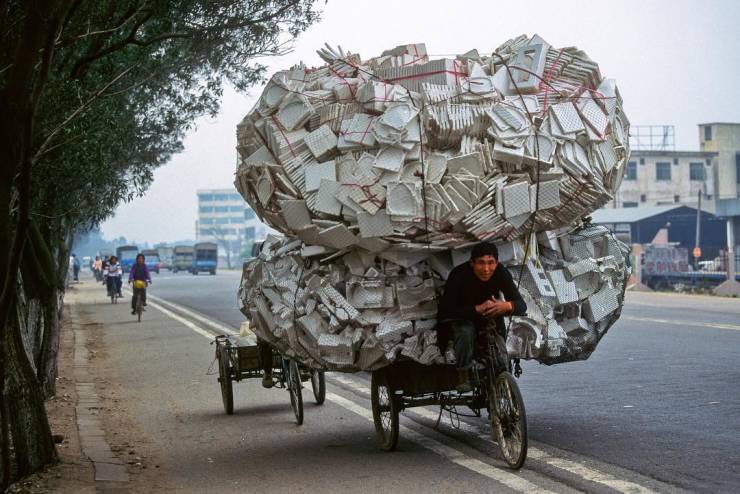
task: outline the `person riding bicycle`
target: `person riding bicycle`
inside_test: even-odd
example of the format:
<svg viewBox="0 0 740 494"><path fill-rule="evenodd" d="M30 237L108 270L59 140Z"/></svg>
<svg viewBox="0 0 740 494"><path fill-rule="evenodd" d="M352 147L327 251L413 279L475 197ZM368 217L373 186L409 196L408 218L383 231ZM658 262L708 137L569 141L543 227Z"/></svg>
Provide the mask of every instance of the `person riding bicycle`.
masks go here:
<svg viewBox="0 0 740 494"><path fill-rule="evenodd" d="M98 282L102 281L103 263L101 258L99 257L101 256L96 256L94 261L92 264L92 268L95 278Z"/></svg>
<svg viewBox="0 0 740 494"><path fill-rule="evenodd" d="M133 285L133 290L134 294L131 301L132 311L132 315L136 314L136 304L137 296L140 296L142 300L142 306L146 306L146 290L147 284L152 285L151 277L145 262L145 256L139 253L136 257L136 261L129 273L128 283Z"/></svg>
<svg viewBox="0 0 740 494"><path fill-rule="evenodd" d="M476 340L493 326L497 343L505 350L506 332L507 331L503 316L524 315L528 309L509 271L498 263L498 249L493 243L481 242L472 249L470 261L455 267L449 274L438 309L438 340L441 348L445 349L451 339L454 351L459 383L458 392L470 392L469 371L472 366Z"/></svg>
<svg viewBox="0 0 740 494"><path fill-rule="evenodd" d="M115 294L120 298L122 298L121 288L122 282L123 269L116 256L111 256L104 270L105 281L107 289L109 295Z"/></svg>

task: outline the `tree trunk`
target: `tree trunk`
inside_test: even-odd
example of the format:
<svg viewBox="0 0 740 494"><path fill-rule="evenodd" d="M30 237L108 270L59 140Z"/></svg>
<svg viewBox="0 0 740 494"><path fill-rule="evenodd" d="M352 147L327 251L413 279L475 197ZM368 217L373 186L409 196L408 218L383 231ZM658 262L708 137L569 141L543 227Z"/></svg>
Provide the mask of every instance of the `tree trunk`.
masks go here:
<svg viewBox="0 0 740 494"><path fill-rule="evenodd" d="M2 352L9 357L6 362L6 399L10 432L15 453L16 475L22 477L34 472L55 461L57 457L45 409L42 390L28 361L25 356L25 350L19 338L18 327L5 332L6 336L2 342ZM17 325L19 321L11 319L10 323Z"/></svg>

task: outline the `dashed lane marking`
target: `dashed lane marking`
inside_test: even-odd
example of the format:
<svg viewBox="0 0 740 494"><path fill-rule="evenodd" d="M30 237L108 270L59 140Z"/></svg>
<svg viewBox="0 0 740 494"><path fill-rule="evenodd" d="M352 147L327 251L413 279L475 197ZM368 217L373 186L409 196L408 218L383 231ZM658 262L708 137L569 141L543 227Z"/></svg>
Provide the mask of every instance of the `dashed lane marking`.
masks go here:
<svg viewBox="0 0 740 494"><path fill-rule="evenodd" d="M740 331L740 326L732 324L720 323L708 323L694 322L682 320L672 320L657 318L652 318L632 316L626 316L624 315L619 318L621 319L633 321L648 322L678 326L682 326L703 327L707 328L731 330Z"/></svg>

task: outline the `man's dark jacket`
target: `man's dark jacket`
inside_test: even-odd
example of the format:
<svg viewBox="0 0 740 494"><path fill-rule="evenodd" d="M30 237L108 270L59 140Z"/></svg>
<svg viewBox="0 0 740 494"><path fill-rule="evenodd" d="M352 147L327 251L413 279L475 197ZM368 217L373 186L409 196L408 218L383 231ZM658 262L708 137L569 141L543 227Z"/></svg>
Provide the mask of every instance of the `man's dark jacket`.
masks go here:
<svg viewBox="0 0 740 494"><path fill-rule="evenodd" d="M480 315L475 311L475 306L493 298L506 300L513 304L513 315L526 315L527 306L518 290L509 271L499 263L489 281L481 281L474 273L469 261L454 268L449 275L438 307L439 337L440 348L444 348L450 336L447 322L451 320L467 320L473 322L480 331L487 326L487 318ZM503 316L499 316L495 320L497 330L502 336L506 334L506 328Z"/></svg>

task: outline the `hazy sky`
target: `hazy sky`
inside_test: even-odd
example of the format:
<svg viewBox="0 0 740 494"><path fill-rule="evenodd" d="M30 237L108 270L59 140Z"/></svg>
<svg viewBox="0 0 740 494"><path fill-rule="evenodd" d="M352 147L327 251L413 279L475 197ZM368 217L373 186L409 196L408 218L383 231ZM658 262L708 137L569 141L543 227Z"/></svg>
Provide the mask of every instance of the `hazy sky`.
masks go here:
<svg viewBox="0 0 740 494"><path fill-rule="evenodd" d="M698 123L721 121L740 122L740 36L738 32L740 1L698 0L624 0L620 2L588 1L485 0L481 1L450 0L444 1L375 0L367 3L354 0L330 0L324 7L323 20L297 39L293 53L270 61L269 74L302 61L312 67L322 63L315 52L326 42L360 54L365 60L399 44L425 42L429 54L457 54L476 48L482 53L489 53L509 38L522 34L538 34L555 47L578 46L599 64L603 76L617 79L627 115L633 125L675 125L677 150L698 150ZM201 119L185 141L184 151L155 172L155 181L145 196L118 208L116 215L101 226L107 238L122 235L137 242L171 241L195 237L194 226L197 213L196 189L231 187L236 163L235 126L249 110L263 88L255 87L245 96L226 89L220 115L214 119Z"/></svg>

